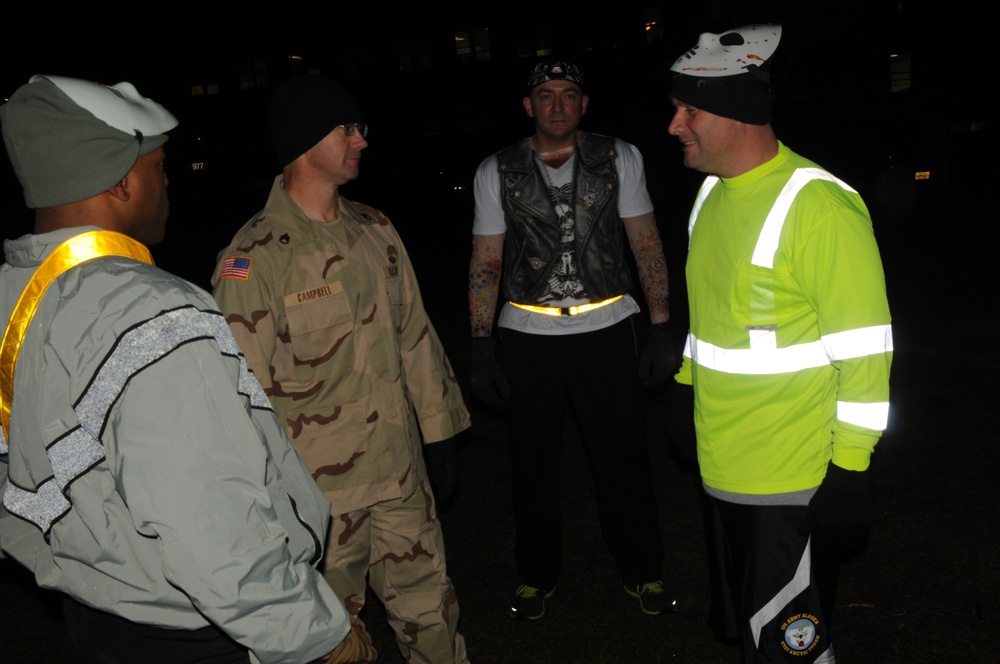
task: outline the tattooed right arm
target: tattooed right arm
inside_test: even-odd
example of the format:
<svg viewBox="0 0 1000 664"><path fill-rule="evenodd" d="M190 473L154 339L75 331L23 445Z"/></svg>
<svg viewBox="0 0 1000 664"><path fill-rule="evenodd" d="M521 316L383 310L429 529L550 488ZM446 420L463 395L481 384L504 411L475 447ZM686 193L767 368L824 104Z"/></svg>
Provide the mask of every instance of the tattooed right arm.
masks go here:
<svg viewBox="0 0 1000 664"><path fill-rule="evenodd" d="M469 306L472 337L490 337L498 299L500 278L502 269L502 253L504 234L498 235L473 235L472 250L469 272Z"/></svg>

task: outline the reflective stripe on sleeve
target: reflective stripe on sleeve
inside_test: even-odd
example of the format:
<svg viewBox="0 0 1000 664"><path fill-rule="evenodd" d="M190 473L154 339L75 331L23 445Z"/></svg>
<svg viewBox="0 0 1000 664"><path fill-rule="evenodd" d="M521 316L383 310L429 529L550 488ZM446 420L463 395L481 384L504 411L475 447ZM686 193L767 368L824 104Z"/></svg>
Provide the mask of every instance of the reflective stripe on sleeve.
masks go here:
<svg viewBox="0 0 1000 664"><path fill-rule="evenodd" d="M893 351L893 342L891 325L877 325L824 335L821 340L831 361L844 360L889 352Z"/></svg>
<svg viewBox="0 0 1000 664"><path fill-rule="evenodd" d="M250 370L224 318L217 312L199 310L191 306L184 307L164 312L131 328L122 335L89 383L88 389L73 406L80 424L49 446L47 451L54 474L33 490L29 487L20 487L8 482L2 498L7 511L35 524L45 535L60 517L72 507L67 496L67 488L75 478L87 472L104 458L104 448L100 439L114 405L132 377L187 343L198 340L214 340L222 354L236 358L239 364L238 392L246 397L253 408L271 410L270 402L256 378Z"/></svg>
<svg viewBox="0 0 1000 664"><path fill-rule="evenodd" d="M888 421L889 407L889 402L869 403L862 403L837 401L837 417L839 421L875 430L882 431L886 429Z"/></svg>

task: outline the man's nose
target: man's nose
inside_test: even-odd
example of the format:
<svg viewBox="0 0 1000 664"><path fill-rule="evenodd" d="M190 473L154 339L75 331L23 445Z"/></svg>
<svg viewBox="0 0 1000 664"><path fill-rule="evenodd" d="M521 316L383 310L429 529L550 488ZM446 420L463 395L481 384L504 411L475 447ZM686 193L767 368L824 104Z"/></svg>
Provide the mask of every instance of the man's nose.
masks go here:
<svg viewBox="0 0 1000 664"><path fill-rule="evenodd" d="M675 136L679 133L683 125L680 119L679 114L679 108L670 118L668 125L668 133Z"/></svg>

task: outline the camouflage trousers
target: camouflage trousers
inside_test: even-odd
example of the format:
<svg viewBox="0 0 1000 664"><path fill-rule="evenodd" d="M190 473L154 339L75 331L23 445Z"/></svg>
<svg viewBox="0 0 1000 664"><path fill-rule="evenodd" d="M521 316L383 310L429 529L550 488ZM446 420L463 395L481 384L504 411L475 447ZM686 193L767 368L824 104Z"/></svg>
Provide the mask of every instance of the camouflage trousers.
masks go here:
<svg viewBox="0 0 1000 664"><path fill-rule="evenodd" d="M410 498L384 501L367 508L343 514L334 514L324 566L324 575L351 615L357 617L365 603L366 581L384 604L388 621L396 636L397 646L408 664L468 664L465 642L458 630L459 608L456 593L447 574L443 536L431 491L426 482L421 482Z"/></svg>

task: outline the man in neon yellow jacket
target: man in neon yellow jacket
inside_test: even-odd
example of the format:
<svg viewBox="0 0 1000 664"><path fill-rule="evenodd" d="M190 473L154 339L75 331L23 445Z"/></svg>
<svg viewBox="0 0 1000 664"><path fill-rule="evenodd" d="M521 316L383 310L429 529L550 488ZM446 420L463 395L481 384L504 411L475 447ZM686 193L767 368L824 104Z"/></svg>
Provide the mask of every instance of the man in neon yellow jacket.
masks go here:
<svg viewBox="0 0 1000 664"><path fill-rule="evenodd" d="M867 207L854 188L779 142L771 126L771 80L782 64L781 25L755 25L716 34L707 33L672 65L671 98L676 109L668 130L681 141L685 166L707 174L690 214L686 273L690 306L690 327L675 395L675 432L691 425L691 411L681 405L693 403L697 459L717 537L711 556L732 562L719 569L723 597L714 596L712 625L719 635L743 642L744 661L834 662L830 625L838 568L845 554L856 553L870 522L869 462L887 422L892 338L882 265Z"/></svg>

